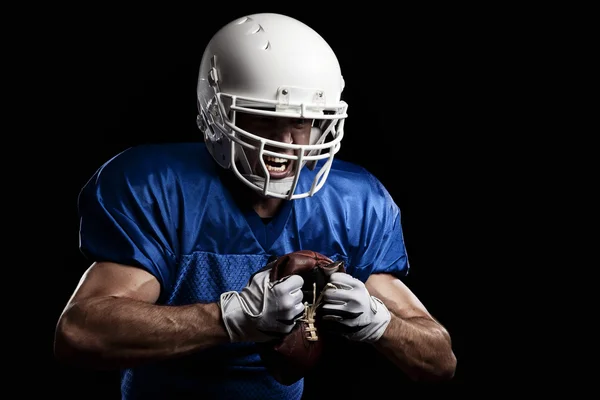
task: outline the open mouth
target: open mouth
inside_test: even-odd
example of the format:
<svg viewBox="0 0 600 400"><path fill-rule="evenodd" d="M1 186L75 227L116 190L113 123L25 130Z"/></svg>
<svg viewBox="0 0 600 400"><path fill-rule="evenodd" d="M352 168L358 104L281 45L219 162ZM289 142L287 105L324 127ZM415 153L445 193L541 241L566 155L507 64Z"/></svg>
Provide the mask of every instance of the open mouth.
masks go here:
<svg viewBox="0 0 600 400"><path fill-rule="evenodd" d="M292 161L288 159L271 156L264 156L263 159L265 163L267 169L272 179L273 178L280 179L286 176L291 167Z"/></svg>

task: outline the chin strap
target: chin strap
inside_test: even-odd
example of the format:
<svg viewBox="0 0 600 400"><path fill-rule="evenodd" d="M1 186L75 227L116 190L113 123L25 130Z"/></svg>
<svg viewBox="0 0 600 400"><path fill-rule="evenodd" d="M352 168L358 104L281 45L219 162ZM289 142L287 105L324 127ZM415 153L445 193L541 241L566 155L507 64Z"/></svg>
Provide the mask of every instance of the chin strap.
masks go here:
<svg viewBox="0 0 600 400"><path fill-rule="evenodd" d="M278 179L277 180L271 179L269 183L267 190L282 195L288 195L292 187L294 181L294 177L286 177L288 178ZM265 184L265 179L259 176L250 174L245 174L242 176L253 184L263 188Z"/></svg>

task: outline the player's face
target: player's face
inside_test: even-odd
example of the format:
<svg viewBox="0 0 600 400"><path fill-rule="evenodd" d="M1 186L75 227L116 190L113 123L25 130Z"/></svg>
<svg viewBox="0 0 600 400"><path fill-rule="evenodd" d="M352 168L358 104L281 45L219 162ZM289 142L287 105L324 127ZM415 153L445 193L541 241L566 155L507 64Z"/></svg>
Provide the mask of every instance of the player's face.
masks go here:
<svg viewBox="0 0 600 400"><path fill-rule="evenodd" d="M305 119L273 117L255 115L239 112L236 117L237 124L240 128L258 136L283 143L303 145L309 144L312 120ZM292 175L295 161L286 159L263 156L268 171L271 179L281 179ZM256 153L252 151L247 151L247 155L251 166L255 174L263 177L264 174ZM294 150L290 149L272 148L265 146L265 149L275 151L286 154L294 154ZM254 146L258 143L252 143Z"/></svg>

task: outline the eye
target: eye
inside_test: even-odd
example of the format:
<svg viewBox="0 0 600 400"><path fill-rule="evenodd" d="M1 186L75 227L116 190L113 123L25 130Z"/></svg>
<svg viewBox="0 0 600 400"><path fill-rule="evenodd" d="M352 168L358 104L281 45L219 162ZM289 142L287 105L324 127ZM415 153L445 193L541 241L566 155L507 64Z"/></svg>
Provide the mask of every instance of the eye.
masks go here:
<svg viewBox="0 0 600 400"><path fill-rule="evenodd" d="M267 125L272 124L274 119L272 117L264 116L255 116L254 119L257 123L264 125Z"/></svg>
<svg viewBox="0 0 600 400"><path fill-rule="evenodd" d="M298 118L292 120L292 124L298 128L300 128L304 126L310 122L306 119Z"/></svg>

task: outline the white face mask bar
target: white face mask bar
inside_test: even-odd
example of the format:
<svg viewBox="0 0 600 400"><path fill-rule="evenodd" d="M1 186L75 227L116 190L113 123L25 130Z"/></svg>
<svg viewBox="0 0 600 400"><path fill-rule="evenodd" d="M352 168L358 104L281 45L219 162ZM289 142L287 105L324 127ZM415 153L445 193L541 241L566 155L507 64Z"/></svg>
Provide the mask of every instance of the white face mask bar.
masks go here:
<svg viewBox="0 0 600 400"><path fill-rule="evenodd" d="M239 161L241 172L236 162L231 162L232 170L243 183L266 196L288 199L302 198L314 195L324 184L328 175L335 155L340 149L343 136L343 123L346 116L347 105L342 102L342 106L327 110L335 113L327 114L321 111L326 108L319 104L292 104L288 103L283 105L277 101L268 101L216 93L218 107L222 116L231 115L231 122L226 118L219 118L223 123L223 132L231 140L230 153L231 160ZM325 131L316 137L316 141L307 145L290 144L263 138L236 126L235 118L238 111L256 115L278 117L332 120ZM283 179L271 180L263 156L272 156L296 161L293 176ZM308 161L313 169L315 164L322 159L328 159L312 181L310 190L304 193L295 193L301 170ZM246 149L257 153L263 173L266 178L252 174L246 155ZM265 149L266 146L277 149L291 149L295 154L287 154ZM228 112L224 104L224 99L231 104ZM258 105L271 108L277 111L267 110L263 108L254 108ZM325 139L330 133L334 139L325 143ZM259 144L251 144L241 138L241 136Z"/></svg>

